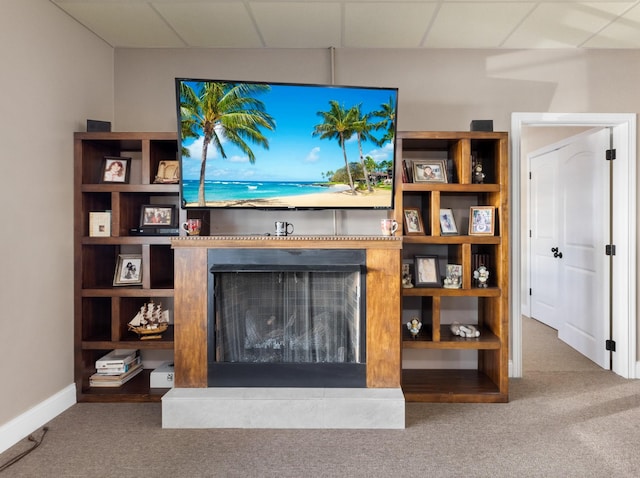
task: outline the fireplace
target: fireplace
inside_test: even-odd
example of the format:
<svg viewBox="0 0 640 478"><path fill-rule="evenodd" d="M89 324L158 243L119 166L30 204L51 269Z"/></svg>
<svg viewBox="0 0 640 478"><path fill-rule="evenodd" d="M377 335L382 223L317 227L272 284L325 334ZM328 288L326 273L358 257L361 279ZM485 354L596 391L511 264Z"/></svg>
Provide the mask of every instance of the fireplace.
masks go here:
<svg viewBox="0 0 640 478"><path fill-rule="evenodd" d="M405 416L404 398L400 386L401 355L400 350L400 258L401 238L392 236L212 236L171 238L174 251L174 345L175 387L162 397L162 428L404 428ZM220 351L220 357L227 358L221 364L210 363L222 338L216 336L209 320L216 309L216 278L227 276L268 275L269 295L282 295L275 284L307 284L295 293L303 297L325 287L321 284L327 279L346 296L359 295L360 299L351 305L338 304L342 300L337 293L325 292L331 305L313 304L304 307L310 322L323 323L323 317L337 317L336 310L358 309L359 321L347 326L347 317L335 319L334 340L326 342L325 326L313 325L284 334L293 311L280 311L280 304L252 305L251 312L243 311L235 321L239 331L235 338L237 349L244 348L246 319L282 317L276 340L268 341L268 331L256 331L247 342L249 363L235 362L230 352ZM350 385L330 385L260 386L257 381L263 375L260 371L251 386L211 385L209 367L239 366L228 375L238 377L240 368L259 366L279 369L279 376L297 375L290 368L309 367L302 375L316 375L316 381L322 375L357 378ZM328 345L319 347L299 364L277 359L276 343L288 340L297 343L295 354L302 353L305 336L325 337L325 344L336 344L333 349ZM256 284L231 281L229 287L239 295ZM262 256L267 250L278 251L261 262L255 259L255 252ZM305 316L296 309L294 322ZM242 294L237 302L243 304L249 300ZM261 347L267 360L258 360ZM316 366L325 372L309 372ZM294 309L303 307L293 299ZM215 342L213 348L210 339L213 332ZM270 307L276 312L263 312ZM304 260L292 261L301 255ZM256 287L268 290L264 284Z"/></svg>
<svg viewBox="0 0 640 478"><path fill-rule="evenodd" d="M226 249L208 251L208 284L207 365L208 387L366 387L366 255L364 250L272 249Z"/></svg>

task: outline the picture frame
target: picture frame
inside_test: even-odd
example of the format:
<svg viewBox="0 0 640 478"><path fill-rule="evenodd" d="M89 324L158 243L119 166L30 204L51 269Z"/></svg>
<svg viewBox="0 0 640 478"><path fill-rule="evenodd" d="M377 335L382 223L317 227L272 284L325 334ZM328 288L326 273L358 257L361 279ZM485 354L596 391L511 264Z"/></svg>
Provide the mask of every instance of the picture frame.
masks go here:
<svg viewBox="0 0 640 478"><path fill-rule="evenodd" d="M495 231L495 208L491 206L470 206L469 225L469 235L494 235Z"/></svg>
<svg viewBox="0 0 640 478"><path fill-rule="evenodd" d="M444 281L444 288L457 289L462 288L463 272L463 266L460 264L446 264L446 273Z"/></svg>
<svg viewBox="0 0 640 478"><path fill-rule="evenodd" d="M441 235L457 235L459 234L452 208L445 208L440 210L439 217L440 221Z"/></svg>
<svg viewBox="0 0 640 478"><path fill-rule="evenodd" d="M158 165L158 167L154 182L155 183L171 184L175 184L179 183L179 161L175 160L161 160Z"/></svg>
<svg viewBox="0 0 640 478"><path fill-rule="evenodd" d="M404 208L403 215L404 219L404 223L405 235L425 235L424 227L421 215L421 212L419 208L410 207L408 208Z"/></svg>
<svg viewBox="0 0 640 478"><path fill-rule="evenodd" d="M413 161L413 181L416 183L448 183L447 172L447 167L446 160L442 159L435 159L431 160L417 160Z"/></svg>
<svg viewBox="0 0 640 478"><path fill-rule="evenodd" d="M415 287L441 287L441 283L438 256L414 256L415 282Z"/></svg>
<svg viewBox="0 0 640 478"><path fill-rule="evenodd" d="M111 237L111 211L95 211L93 212L89 212L89 237Z"/></svg>
<svg viewBox="0 0 640 478"><path fill-rule="evenodd" d="M120 157L104 156L101 174L101 178L100 182L103 183L128 184L131 166L131 158L127 157Z"/></svg>
<svg viewBox="0 0 640 478"><path fill-rule="evenodd" d="M141 207L140 220L140 228L158 228L177 227L177 220L176 205L146 204Z"/></svg>
<svg viewBox="0 0 640 478"><path fill-rule="evenodd" d="M114 276L113 285L116 286L121 286L142 285L142 254L119 254L117 260Z"/></svg>

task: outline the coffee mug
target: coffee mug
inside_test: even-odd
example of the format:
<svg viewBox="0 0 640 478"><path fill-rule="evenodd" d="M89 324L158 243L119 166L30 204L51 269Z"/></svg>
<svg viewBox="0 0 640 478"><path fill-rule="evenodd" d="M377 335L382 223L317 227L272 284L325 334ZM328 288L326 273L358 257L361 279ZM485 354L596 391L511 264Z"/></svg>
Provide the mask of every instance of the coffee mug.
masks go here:
<svg viewBox="0 0 640 478"><path fill-rule="evenodd" d="M293 234L294 228L293 224L287 222L277 221L275 223L275 235L278 236L285 236L289 234Z"/></svg>
<svg viewBox="0 0 640 478"><path fill-rule="evenodd" d="M182 224L182 228L186 231L188 235L193 236L197 236L200 234L201 226L201 219L189 219L184 223Z"/></svg>
<svg viewBox="0 0 640 478"><path fill-rule="evenodd" d="M396 232L398 228L398 224L395 220L391 219L382 219L381 222L381 231L384 236L392 236Z"/></svg>

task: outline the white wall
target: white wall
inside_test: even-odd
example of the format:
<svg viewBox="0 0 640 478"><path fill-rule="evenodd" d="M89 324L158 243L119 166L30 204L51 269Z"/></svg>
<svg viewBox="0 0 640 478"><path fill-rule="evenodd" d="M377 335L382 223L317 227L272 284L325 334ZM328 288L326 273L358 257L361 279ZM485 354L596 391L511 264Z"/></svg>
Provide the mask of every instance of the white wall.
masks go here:
<svg viewBox="0 0 640 478"><path fill-rule="evenodd" d="M3 432L10 433L16 429L3 425L71 385L73 378L73 132L84 129L87 118L112 120L113 114L113 50L70 18L47 0L2 0L0 19L0 57L2 61L0 80L2 99L0 122L0 159L2 166L2 186L0 190L2 229L0 248L2 256L0 296L0 376L2 380L0 399L0 452L3 444Z"/></svg>

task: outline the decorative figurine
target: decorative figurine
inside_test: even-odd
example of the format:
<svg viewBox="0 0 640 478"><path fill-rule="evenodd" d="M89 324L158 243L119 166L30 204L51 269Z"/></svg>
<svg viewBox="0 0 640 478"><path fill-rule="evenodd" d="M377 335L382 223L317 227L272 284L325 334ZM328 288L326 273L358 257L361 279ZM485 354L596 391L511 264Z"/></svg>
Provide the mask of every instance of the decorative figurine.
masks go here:
<svg viewBox="0 0 640 478"><path fill-rule="evenodd" d="M417 339L417 337L419 333L422 326L422 324L417 317L413 317L411 321L406 324L407 327L411 334L413 339Z"/></svg>
<svg viewBox="0 0 640 478"><path fill-rule="evenodd" d="M483 183L485 178L485 174L483 172L483 166L481 161L479 160L475 160L474 158L473 163L473 183L477 184L481 184Z"/></svg>
<svg viewBox="0 0 640 478"><path fill-rule="evenodd" d="M473 325L462 325L457 322L453 322L450 327L451 332L455 335L465 338L472 338L479 337L480 333L478 329Z"/></svg>
<svg viewBox="0 0 640 478"><path fill-rule="evenodd" d="M461 283L462 269L462 265L452 264L447 264L447 273L445 278L443 288L456 289L461 288L462 284Z"/></svg>
<svg viewBox="0 0 640 478"><path fill-rule="evenodd" d="M487 268L483 264L474 271L473 277L477 281L478 287L485 288L487 287L487 282L490 274Z"/></svg>
<svg viewBox="0 0 640 478"><path fill-rule="evenodd" d="M410 271L409 264L403 264L402 267L402 287L405 288L413 288L414 286L412 283L412 277Z"/></svg>

